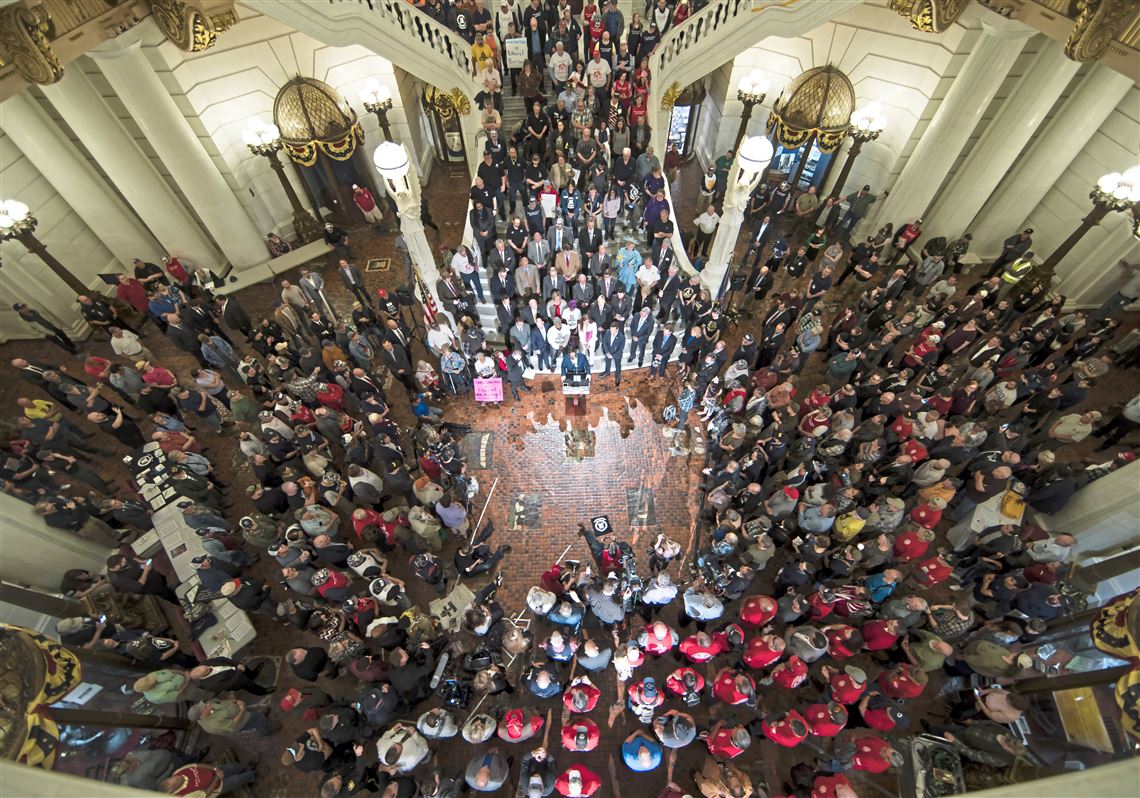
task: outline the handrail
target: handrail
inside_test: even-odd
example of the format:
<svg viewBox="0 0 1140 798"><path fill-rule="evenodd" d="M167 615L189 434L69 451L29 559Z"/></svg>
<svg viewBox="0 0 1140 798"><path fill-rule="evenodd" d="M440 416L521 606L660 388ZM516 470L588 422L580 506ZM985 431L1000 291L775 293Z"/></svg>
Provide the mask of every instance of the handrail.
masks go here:
<svg viewBox="0 0 1140 798"><path fill-rule="evenodd" d="M403 33L409 33L430 49L444 56L465 73L472 77L476 74L468 43L450 28L404 0L354 0L358 4L365 5L371 10L400 29ZM330 4L348 2L351 0L329 0Z"/></svg>

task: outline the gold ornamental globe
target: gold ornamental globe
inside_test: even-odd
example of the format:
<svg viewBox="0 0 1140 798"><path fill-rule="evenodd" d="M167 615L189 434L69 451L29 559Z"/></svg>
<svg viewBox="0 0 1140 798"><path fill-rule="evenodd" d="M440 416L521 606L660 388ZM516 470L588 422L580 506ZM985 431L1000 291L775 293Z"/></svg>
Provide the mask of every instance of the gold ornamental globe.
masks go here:
<svg viewBox="0 0 1140 798"><path fill-rule="evenodd" d="M801 146L814 134L821 150L830 151L838 147L846 133L855 107L855 93L849 78L835 66L830 64L806 70L788 84L774 105L768 123L769 129L775 128L780 143L789 149Z"/></svg>
<svg viewBox="0 0 1140 798"><path fill-rule="evenodd" d="M352 130L357 123L356 114L342 95L326 83L315 79L297 76L280 89L274 102L273 121L278 128L283 141L294 144L305 144L343 140Z"/></svg>

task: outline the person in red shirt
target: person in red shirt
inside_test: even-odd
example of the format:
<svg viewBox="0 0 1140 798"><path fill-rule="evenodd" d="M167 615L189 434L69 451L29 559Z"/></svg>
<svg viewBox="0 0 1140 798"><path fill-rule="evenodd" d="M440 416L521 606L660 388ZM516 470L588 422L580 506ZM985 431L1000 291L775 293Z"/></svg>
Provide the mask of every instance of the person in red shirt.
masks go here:
<svg viewBox="0 0 1140 798"><path fill-rule="evenodd" d="M662 621L655 621L646 627L638 638L638 642L642 649L657 656L661 656L669 652L678 644L679 634Z"/></svg>
<svg viewBox="0 0 1140 798"><path fill-rule="evenodd" d="M316 393L316 397L322 406L327 407L337 412L344 412L345 408L344 403L344 389L339 385L332 382L320 384Z"/></svg>
<svg viewBox="0 0 1140 798"><path fill-rule="evenodd" d="M905 352L902 361L905 366L915 371L922 369L934 358L940 348L941 336L937 335L931 335L920 340Z"/></svg>
<svg viewBox="0 0 1140 798"><path fill-rule="evenodd" d="M138 280L122 273L118 278L118 284L116 288L116 296L122 301L129 305L140 314L145 314L149 312L148 300L145 286Z"/></svg>
<svg viewBox="0 0 1140 798"><path fill-rule="evenodd" d="M351 580L344 572L330 568L323 568L314 574L311 580L316 589L316 593L325 599L338 604L346 597L348 591L351 587Z"/></svg>
<svg viewBox="0 0 1140 798"><path fill-rule="evenodd" d="M886 740L871 736L862 736L852 740L855 750L843 768L874 773L882 773L892 767L899 767L904 763L901 753L892 748Z"/></svg>
<svg viewBox="0 0 1140 798"><path fill-rule="evenodd" d="M666 689L678 697L682 698L696 694L698 698L705 685L705 679L699 672L690 667L683 666L676 669L666 677Z"/></svg>
<svg viewBox="0 0 1140 798"><path fill-rule="evenodd" d="M845 727L848 721L848 711L844 705L835 701L809 705L805 710L805 719L813 736L822 737L834 737Z"/></svg>
<svg viewBox="0 0 1140 798"><path fill-rule="evenodd" d="M561 734L562 743L565 748L574 752L583 752L590 751L597 747L600 739L600 728L591 720L585 717L574 719L574 721L563 726Z"/></svg>
<svg viewBox="0 0 1140 798"><path fill-rule="evenodd" d="M695 664L701 664L724 652L727 648L723 635L717 635L715 638L704 632L699 632L684 639L680 644L680 651L689 661Z"/></svg>
<svg viewBox="0 0 1140 798"><path fill-rule="evenodd" d="M912 573L913 577L924 587L932 587L946 581L953 572L953 568L940 554L935 557L919 562Z"/></svg>
<svg viewBox="0 0 1140 798"><path fill-rule="evenodd" d="M810 608L810 617L814 620L818 620L826 617L834 611L837 603L837 599L834 592L830 588L823 587L808 597L807 602Z"/></svg>
<svg viewBox="0 0 1140 798"><path fill-rule="evenodd" d="M374 198L369 189L353 184L353 201L362 214L365 220L371 224L374 234L383 232L383 213L377 206Z"/></svg>
<svg viewBox="0 0 1140 798"><path fill-rule="evenodd" d="M795 689L805 682L809 674L808 666L797 655L792 655L788 660L776 666L771 675L772 682L786 689Z"/></svg>
<svg viewBox="0 0 1140 798"><path fill-rule="evenodd" d="M627 692L627 699L629 707L639 719L646 723L651 722L655 711L664 701L664 695L658 690L656 682L652 677L647 677L630 685Z"/></svg>
<svg viewBox="0 0 1140 798"><path fill-rule="evenodd" d="M786 644L783 638L776 635L769 634L758 636L749 641L741 656L741 660L748 668L759 669L764 668L780 659L786 649Z"/></svg>
<svg viewBox="0 0 1140 798"><path fill-rule="evenodd" d="M778 611L777 602L773 598L763 595L755 595L745 599L739 611L740 622L749 627L761 627L767 625L776 615Z"/></svg>
<svg viewBox="0 0 1140 798"><path fill-rule="evenodd" d="M863 649L863 637L860 630L852 626L844 624L834 624L822 628L828 639L828 652L832 659L842 660L853 656Z"/></svg>
<svg viewBox="0 0 1140 798"><path fill-rule="evenodd" d="M911 458L911 462L916 465L926 460L929 456L929 451L921 442L913 438L910 438L902 443L900 448L901 452Z"/></svg>
<svg viewBox="0 0 1140 798"><path fill-rule="evenodd" d="M173 256L161 258L165 270L180 283L187 287L190 283L190 277L185 268L177 257Z"/></svg>
<svg viewBox="0 0 1140 798"><path fill-rule="evenodd" d="M889 670L881 671L878 676L878 683L881 691L891 699L913 699L921 695L929 678L927 674L915 666L904 662Z"/></svg>
<svg viewBox="0 0 1140 798"><path fill-rule="evenodd" d="M863 725L885 733L902 730L906 727L907 719L900 707L901 701L896 701L888 698L878 691L874 690L867 693L860 701L858 707ZM851 725L856 725L854 720Z"/></svg>
<svg viewBox="0 0 1140 798"><path fill-rule="evenodd" d="M747 674L737 672L730 668L725 668L718 673L714 681L712 689L713 695L718 699L730 705L743 705L754 706L756 699L755 682Z"/></svg>
<svg viewBox="0 0 1140 798"><path fill-rule="evenodd" d="M706 742L709 752L715 757L730 760L738 756L746 750L751 745L751 735L745 726L727 727L723 721L717 723L710 731Z"/></svg>
<svg viewBox="0 0 1140 798"><path fill-rule="evenodd" d="M222 793L237 789L252 782L256 777L256 771L250 766L240 762L236 762L216 767L205 763L187 764L177 769L158 785L164 793L176 796L190 796L212 798Z"/></svg>
<svg viewBox="0 0 1140 798"><path fill-rule="evenodd" d="M825 665L822 669L821 674L828 682L828 688L831 699L848 706L857 702L867 689L867 676L863 670L853 665L846 666L841 670Z"/></svg>
<svg viewBox="0 0 1140 798"><path fill-rule="evenodd" d="M586 713L592 711L598 703L600 691L585 675L575 678L563 695L563 702L568 712Z"/></svg>
<svg viewBox="0 0 1140 798"><path fill-rule="evenodd" d="M575 764L565 771L555 780L555 787L559 793L567 798L578 798L582 796L590 796L597 792L601 785L600 777L581 764Z"/></svg>
<svg viewBox="0 0 1140 798"><path fill-rule="evenodd" d="M806 720L795 710L793 709L784 714L777 714L770 716L762 721L761 726L764 735L770 740L782 746L790 748L795 747L808 736L809 730Z"/></svg>
<svg viewBox="0 0 1140 798"><path fill-rule="evenodd" d="M865 651L885 651L894 647L897 643L900 636L904 630L900 622L896 620L886 620L874 619L864 623L861 630L864 642L863 646Z"/></svg>
<svg viewBox="0 0 1140 798"><path fill-rule="evenodd" d="M812 791L811 798L858 798L857 794L846 777L840 773L833 775L820 775L815 778Z"/></svg>
<svg viewBox="0 0 1140 798"><path fill-rule="evenodd" d="M927 528L918 527L907 529L897 536L894 542L893 551L896 562L909 562L925 555L935 537L933 533Z"/></svg>
<svg viewBox="0 0 1140 798"><path fill-rule="evenodd" d="M176 381L174 375L169 371L159 366L152 365L144 361L139 361L136 365L136 370L140 371L143 381L151 385L158 387L169 388L173 386Z"/></svg>
<svg viewBox="0 0 1140 798"><path fill-rule="evenodd" d="M523 742L532 738L540 731L544 723L544 717L532 709L526 708L513 708L507 712L498 726L497 732L500 739L506 742L513 743Z"/></svg>

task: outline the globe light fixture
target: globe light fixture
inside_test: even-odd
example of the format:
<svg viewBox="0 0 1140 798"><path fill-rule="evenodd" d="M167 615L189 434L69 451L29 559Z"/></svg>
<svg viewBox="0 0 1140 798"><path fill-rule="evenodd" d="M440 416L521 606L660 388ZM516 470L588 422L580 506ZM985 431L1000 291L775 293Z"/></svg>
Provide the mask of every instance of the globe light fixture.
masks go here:
<svg viewBox="0 0 1140 798"><path fill-rule="evenodd" d="M762 71L758 69L754 69L739 82L737 93L737 98L743 105L740 124L734 142L734 149L739 147L747 130L747 126L755 106L763 103L769 90L769 81Z"/></svg>
<svg viewBox="0 0 1140 798"><path fill-rule="evenodd" d="M373 162L377 169L388 185L389 191L394 194L410 192L411 188L408 178L410 169L408 156L403 146L390 141L379 144L373 154Z"/></svg>
<svg viewBox="0 0 1140 798"><path fill-rule="evenodd" d="M844 164L833 186L831 197L838 202L855 161L858 157L864 144L878 139L887 123L879 102L873 100L871 103L852 112L850 119L850 126L847 132L853 140Z"/></svg>
<svg viewBox="0 0 1140 798"><path fill-rule="evenodd" d="M1134 166L1121 173L1114 172L1102 176L1092 188L1089 195L1093 207L1069 237L1059 245L1037 269L1045 279L1052 275L1055 268L1071 251L1090 229L1096 226L1111 212L1129 213L1132 217L1132 235L1137 238L1140 231L1140 166Z"/></svg>
<svg viewBox="0 0 1140 798"><path fill-rule="evenodd" d="M360 97L366 111L375 114L377 118L386 140L391 141L392 137L387 116L388 111L392 110L393 104L392 96L388 88L375 79L368 80L361 92Z"/></svg>
<svg viewBox="0 0 1140 798"><path fill-rule="evenodd" d="M276 175L292 209L294 229L298 237L305 242L313 241L322 235L321 226L315 217L305 209L286 175L278 154L283 148L280 131L276 125L256 118L250 120L243 132L243 140L253 154L265 157Z"/></svg>
<svg viewBox="0 0 1140 798"><path fill-rule="evenodd" d="M768 166L774 154L773 144L764 136L754 136L746 139L741 143L737 153L740 167L739 182L744 183L750 183L755 175L763 172Z"/></svg>
<svg viewBox="0 0 1140 798"><path fill-rule="evenodd" d="M18 240L30 252L37 256L62 280L78 295L88 293L88 289L59 261L47 251L46 246L33 234L39 222L31 213L29 206L17 199L0 200L0 241Z"/></svg>

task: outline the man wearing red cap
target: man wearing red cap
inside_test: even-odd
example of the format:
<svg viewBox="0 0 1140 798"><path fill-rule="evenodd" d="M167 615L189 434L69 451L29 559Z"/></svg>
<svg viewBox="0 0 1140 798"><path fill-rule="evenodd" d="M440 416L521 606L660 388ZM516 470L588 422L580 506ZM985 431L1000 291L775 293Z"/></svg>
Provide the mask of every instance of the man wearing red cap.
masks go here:
<svg viewBox="0 0 1140 798"><path fill-rule="evenodd" d="M598 775L582 765L573 765L558 777L555 783L555 788L559 793L567 798L580 798L593 795L601 787L601 781Z"/></svg>
<svg viewBox="0 0 1140 798"><path fill-rule="evenodd" d="M755 683L747 674L738 672L730 668L725 668L718 673L714 681L712 691L716 698L730 705L754 705L756 700Z"/></svg>
<svg viewBox="0 0 1140 798"><path fill-rule="evenodd" d="M847 778L841 774L833 775L820 775L815 778L812 791L812 798L857 798L857 795Z"/></svg>
<svg viewBox="0 0 1140 798"><path fill-rule="evenodd" d="M707 746L712 756L724 759L732 759L744 752L749 746L751 742L751 736L745 726L727 727L723 721L716 724L710 731L707 741Z"/></svg>
<svg viewBox="0 0 1140 798"><path fill-rule="evenodd" d="M793 689L799 687L807 678L809 674L808 666L796 655L792 655L788 660L778 665L771 673L771 678L774 683L786 689Z"/></svg>
<svg viewBox="0 0 1140 798"><path fill-rule="evenodd" d="M699 632L684 639L680 644L680 651L689 661L695 664L705 663L728 649L723 635L711 636L704 632Z"/></svg>
<svg viewBox="0 0 1140 798"><path fill-rule="evenodd" d="M911 664L903 663L889 670L881 671L878 676L878 684L883 693L893 699L913 699L921 695L929 677L925 672Z"/></svg>
<svg viewBox="0 0 1140 798"><path fill-rule="evenodd" d="M846 666L841 670L825 665L822 669L821 674L828 682L831 699L848 706L857 702L867 688L867 677L863 670L854 666Z"/></svg>
<svg viewBox="0 0 1140 798"><path fill-rule="evenodd" d="M764 668L780 659L783 655L786 648L786 644L783 638L772 634L756 636L749 641L741 655L742 662L750 668L757 669Z"/></svg>
<svg viewBox="0 0 1140 798"><path fill-rule="evenodd" d="M498 735L504 742L517 743L533 738L542 727L544 722L543 717L532 709L526 708L513 708L506 713L498 727Z"/></svg>
<svg viewBox="0 0 1140 798"><path fill-rule="evenodd" d="M844 705L833 700L825 704L819 703L809 705L805 711L805 719L813 736L822 737L834 737L846 726L848 719L848 711Z"/></svg>
<svg viewBox="0 0 1140 798"><path fill-rule="evenodd" d="M739 617L742 624L751 627L762 627L768 624L776 615L778 611L777 601L769 596L758 595L746 598L741 607Z"/></svg>
<svg viewBox="0 0 1140 798"><path fill-rule="evenodd" d="M563 695L563 701L567 710L571 712L587 713L595 708L599 699L600 691L590 680L586 675L575 678Z"/></svg>
<svg viewBox="0 0 1140 798"><path fill-rule="evenodd" d="M790 748L795 747L807 737L809 732L808 725L803 716L793 709L782 715L778 714L770 716L761 722L761 727L764 735L770 740L782 746Z"/></svg>
<svg viewBox="0 0 1140 798"><path fill-rule="evenodd" d="M562 743L565 748L573 752L583 752L590 751L597 747L600 739L600 731L598 726L588 718L576 718L573 722L563 726L561 734Z"/></svg>

